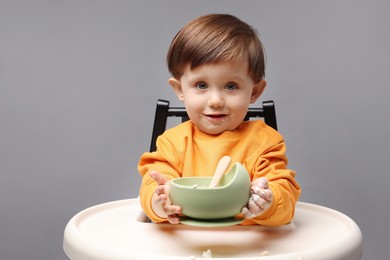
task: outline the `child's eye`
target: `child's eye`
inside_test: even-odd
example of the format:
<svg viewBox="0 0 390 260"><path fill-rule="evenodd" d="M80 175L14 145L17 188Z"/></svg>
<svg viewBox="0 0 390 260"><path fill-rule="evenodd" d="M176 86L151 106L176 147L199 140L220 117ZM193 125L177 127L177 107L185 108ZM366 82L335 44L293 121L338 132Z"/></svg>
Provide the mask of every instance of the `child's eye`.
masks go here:
<svg viewBox="0 0 390 260"><path fill-rule="evenodd" d="M206 83L204 82L199 82L195 84L195 87L199 89L207 89L208 87Z"/></svg>
<svg viewBox="0 0 390 260"><path fill-rule="evenodd" d="M235 90L238 88L237 84L233 83L228 83L225 87L225 89L230 91Z"/></svg>

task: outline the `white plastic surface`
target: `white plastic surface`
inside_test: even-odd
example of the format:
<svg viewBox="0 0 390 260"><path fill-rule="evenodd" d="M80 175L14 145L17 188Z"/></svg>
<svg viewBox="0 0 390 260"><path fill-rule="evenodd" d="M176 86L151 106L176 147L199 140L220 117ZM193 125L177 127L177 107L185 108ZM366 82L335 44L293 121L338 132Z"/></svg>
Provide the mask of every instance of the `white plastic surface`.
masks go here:
<svg viewBox="0 0 390 260"><path fill-rule="evenodd" d="M186 259L209 259L202 256L203 252L210 249L213 255L213 259L270 259L302 259L306 260L313 259L360 259L362 255L362 233L354 221L340 212L324 207L308 203L298 202L294 219L291 224L280 227L246 226L237 226L214 228L205 228L182 225L160 224L148 223L139 205L138 198L111 202L95 206L82 211L73 217L66 226L63 245L65 253L71 260L102 259L113 260L117 259L154 260L163 259L167 260ZM260 256L265 251L269 251L269 256Z"/></svg>

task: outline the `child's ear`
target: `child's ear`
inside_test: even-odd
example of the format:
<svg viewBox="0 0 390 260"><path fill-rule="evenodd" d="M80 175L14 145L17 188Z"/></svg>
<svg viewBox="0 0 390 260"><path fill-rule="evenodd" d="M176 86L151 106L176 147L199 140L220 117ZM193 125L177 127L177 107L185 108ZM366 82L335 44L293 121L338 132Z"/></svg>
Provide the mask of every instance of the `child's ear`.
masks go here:
<svg viewBox="0 0 390 260"><path fill-rule="evenodd" d="M253 89L250 101L251 104L255 103L259 97L260 97L264 90L266 86L266 81L264 80L260 80L259 82L255 84Z"/></svg>
<svg viewBox="0 0 390 260"><path fill-rule="evenodd" d="M175 78L170 78L168 81L168 82L171 86L176 94L179 100L182 101L184 100L184 97L180 80L179 80Z"/></svg>

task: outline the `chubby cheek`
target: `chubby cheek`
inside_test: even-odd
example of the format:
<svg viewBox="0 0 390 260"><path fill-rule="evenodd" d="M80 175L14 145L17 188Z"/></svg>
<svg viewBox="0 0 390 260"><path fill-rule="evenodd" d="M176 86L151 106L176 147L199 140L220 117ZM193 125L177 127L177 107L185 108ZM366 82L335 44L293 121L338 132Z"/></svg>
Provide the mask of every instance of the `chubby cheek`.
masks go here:
<svg viewBox="0 0 390 260"><path fill-rule="evenodd" d="M186 99L185 102L185 107L188 114L190 118L193 118L198 116L202 113L202 109L198 102L192 99Z"/></svg>
<svg viewBox="0 0 390 260"><path fill-rule="evenodd" d="M248 106L243 105L245 104L241 104L237 106L236 106L233 108L232 108L234 112L235 118L236 120L240 120L242 121L245 117L247 113L248 109Z"/></svg>

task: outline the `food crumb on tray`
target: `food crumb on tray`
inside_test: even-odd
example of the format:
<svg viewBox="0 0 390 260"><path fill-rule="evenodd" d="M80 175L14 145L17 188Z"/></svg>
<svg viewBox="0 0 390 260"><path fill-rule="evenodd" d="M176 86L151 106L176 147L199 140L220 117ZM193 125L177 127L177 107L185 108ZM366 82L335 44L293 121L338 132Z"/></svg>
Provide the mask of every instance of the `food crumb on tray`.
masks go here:
<svg viewBox="0 0 390 260"><path fill-rule="evenodd" d="M212 252L210 249L207 249L207 251L204 251L203 254L203 258L212 258L213 257Z"/></svg>
<svg viewBox="0 0 390 260"><path fill-rule="evenodd" d="M213 258L213 255L211 250L209 249L206 250L208 251L203 251L203 255L202 253L203 258ZM260 256L270 256L270 254L267 250L260 252ZM196 257L194 256L190 256L189 259L192 260L196 260ZM256 258L257 260L257 257Z"/></svg>
<svg viewBox="0 0 390 260"><path fill-rule="evenodd" d="M260 256L270 256L270 253L268 251L265 251L261 252Z"/></svg>

